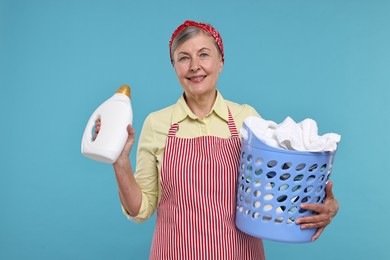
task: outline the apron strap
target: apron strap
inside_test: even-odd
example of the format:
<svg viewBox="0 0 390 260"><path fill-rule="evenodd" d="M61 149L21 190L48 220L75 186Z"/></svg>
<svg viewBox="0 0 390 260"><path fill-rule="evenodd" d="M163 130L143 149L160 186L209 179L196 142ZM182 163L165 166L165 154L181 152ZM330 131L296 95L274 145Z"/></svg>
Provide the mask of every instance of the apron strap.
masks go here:
<svg viewBox="0 0 390 260"><path fill-rule="evenodd" d="M237 129L233 118L230 110L228 106L228 126L230 131L232 135L232 137L239 137Z"/></svg>
<svg viewBox="0 0 390 260"><path fill-rule="evenodd" d="M174 137L176 136L176 132L177 132L179 128L179 124L178 123L174 123L170 128L168 133L168 137Z"/></svg>

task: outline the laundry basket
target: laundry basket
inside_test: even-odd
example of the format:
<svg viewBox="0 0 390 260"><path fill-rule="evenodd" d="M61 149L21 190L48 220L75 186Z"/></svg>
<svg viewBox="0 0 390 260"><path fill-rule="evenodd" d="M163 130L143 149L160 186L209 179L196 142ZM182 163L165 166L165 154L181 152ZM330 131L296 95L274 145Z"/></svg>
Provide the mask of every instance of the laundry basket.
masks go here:
<svg viewBox="0 0 390 260"><path fill-rule="evenodd" d="M305 152L285 150L269 146L256 137L244 122L243 127L247 134L247 138L243 138L240 159L237 193L236 222L237 228L246 233L255 237L282 242L299 243L309 242L317 229L302 229L295 223L298 218L315 214L314 212L300 208L300 203L323 203L325 199L325 188L331 174L335 152Z"/></svg>

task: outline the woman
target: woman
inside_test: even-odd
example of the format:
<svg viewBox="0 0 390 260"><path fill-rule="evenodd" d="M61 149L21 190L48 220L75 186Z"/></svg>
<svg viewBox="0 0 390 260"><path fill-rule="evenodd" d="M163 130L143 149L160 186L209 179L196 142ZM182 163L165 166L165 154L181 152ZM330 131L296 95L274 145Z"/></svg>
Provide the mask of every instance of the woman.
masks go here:
<svg viewBox="0 0 390 260"><path fill-rule="evenodd" d="M247 116L258 115L254 109L247 105L240 105L223 99L216 87L219 74L222 70L224 62L224 51L221 36L211 25L190 21L186 21L173 32L169 46L172 64L184 92L177 103L164 109L150 114L145 121L140 137L137 155L137 170L134 176L130 163L129 154L134 142L135 134L132 128L128 126L128 140L118 160L113 164L124 213L135 222L141 222L149 218L157 208L156 226L150 254L150 259L265 259L262 240L245 234L237 229L234 222L236 189L236 179L239 160L240 142L238 131ZM333 196L331 182L327 187L327 198L323 205L302 205L303 208L316 211L319 215L302 218L296 221L303 228L319 228L313 239L317 239L321 233L338 211L338 203Z"/></svg>

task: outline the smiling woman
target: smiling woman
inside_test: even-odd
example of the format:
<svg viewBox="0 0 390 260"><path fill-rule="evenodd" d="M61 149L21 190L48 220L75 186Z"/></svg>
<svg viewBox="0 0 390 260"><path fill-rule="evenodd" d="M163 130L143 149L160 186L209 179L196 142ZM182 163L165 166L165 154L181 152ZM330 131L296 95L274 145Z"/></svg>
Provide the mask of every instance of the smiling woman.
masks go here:
<svg viewBox="0 0 390 260"><path fill-rule="evenodd" d="M223 64L220 53L214 44L214 39L205 33L200 32L189 39L178 47L174 53L173 58L174 56L173 64L179 81L184 90L186 101L194 114L201 118L203 118L211 109L216 97L216 86L219 74L222 70Z"/></svg>
<svg viewBox="0 0 390 260"><path fill-rule="evenodd" d="M222 70L224 62L224 53L221 35L210 25L191 21L186 21L175 30L170 41L170 50L171 62L184 92L176 104L150 114L145 120L138 144L136 171L134 175L130 164L129 155L135 139L135 133L131 126L127 126L128 140L118 160L113 164L124 214L130 219L138 223L150 218L157 208L156 226L149 259L265 259L262 240L244 233L237 229L234 220L236 201L236 180L241 144L239 131L245 118L254 115L259 116L255 109L248 105L241 105L224 99L216 87L219 75ZM327 190L329 196L324 206L313 208L309 205L305 208L320 213L314 218L301 219L302 227L318 227L320 231L313 236L315 240L329 222L328 219L336 214L338 205L329 186ZM333 212L331 217L328 212Z"/></svg>
<svg viewBox="0 0 390 260"><path fill-rule="evenodd" d="M173 34L170 43L170 54L171 60L180 83L184 90L187 104L195 115L202 118L210 111L216 96L216 86L219 74L222 70L224 59L224 55L222 39L218 32L210 25L186 20Z"/></svg>

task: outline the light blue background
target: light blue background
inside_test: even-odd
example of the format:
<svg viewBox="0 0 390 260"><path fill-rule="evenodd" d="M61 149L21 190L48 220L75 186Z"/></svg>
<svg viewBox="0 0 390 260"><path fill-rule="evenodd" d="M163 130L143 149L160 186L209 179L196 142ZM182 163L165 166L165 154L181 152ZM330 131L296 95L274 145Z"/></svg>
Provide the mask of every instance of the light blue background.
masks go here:
<svg viewBox="0 0 390 260"><path fill-rule="evenodd" d="M389 182L390 170L388 166L390 93L390 1L373 0L225 1L122 1L82 0L56 1L0 0L0 259L147 259L154 226L155 217L140 226L128 221L121 213L112 167L82 157L80 150L81 137L90 114L123 83L131 84L135 129L139 134L144 118L151 112L174 103L182 91L169 61L168 42L174 29L187 18L211 23L221 32L225 44L226 62L218 86L225 98L254 106L263 117L279 122L289 115L298 121L310 116L318 122L320 133L335 132L343 135L333 170L334 191L340 203L340 212L317 242L304 244L288 244L265 241L267 259L389 259ZM134 150L130 159L135 162Z"/></svg>

